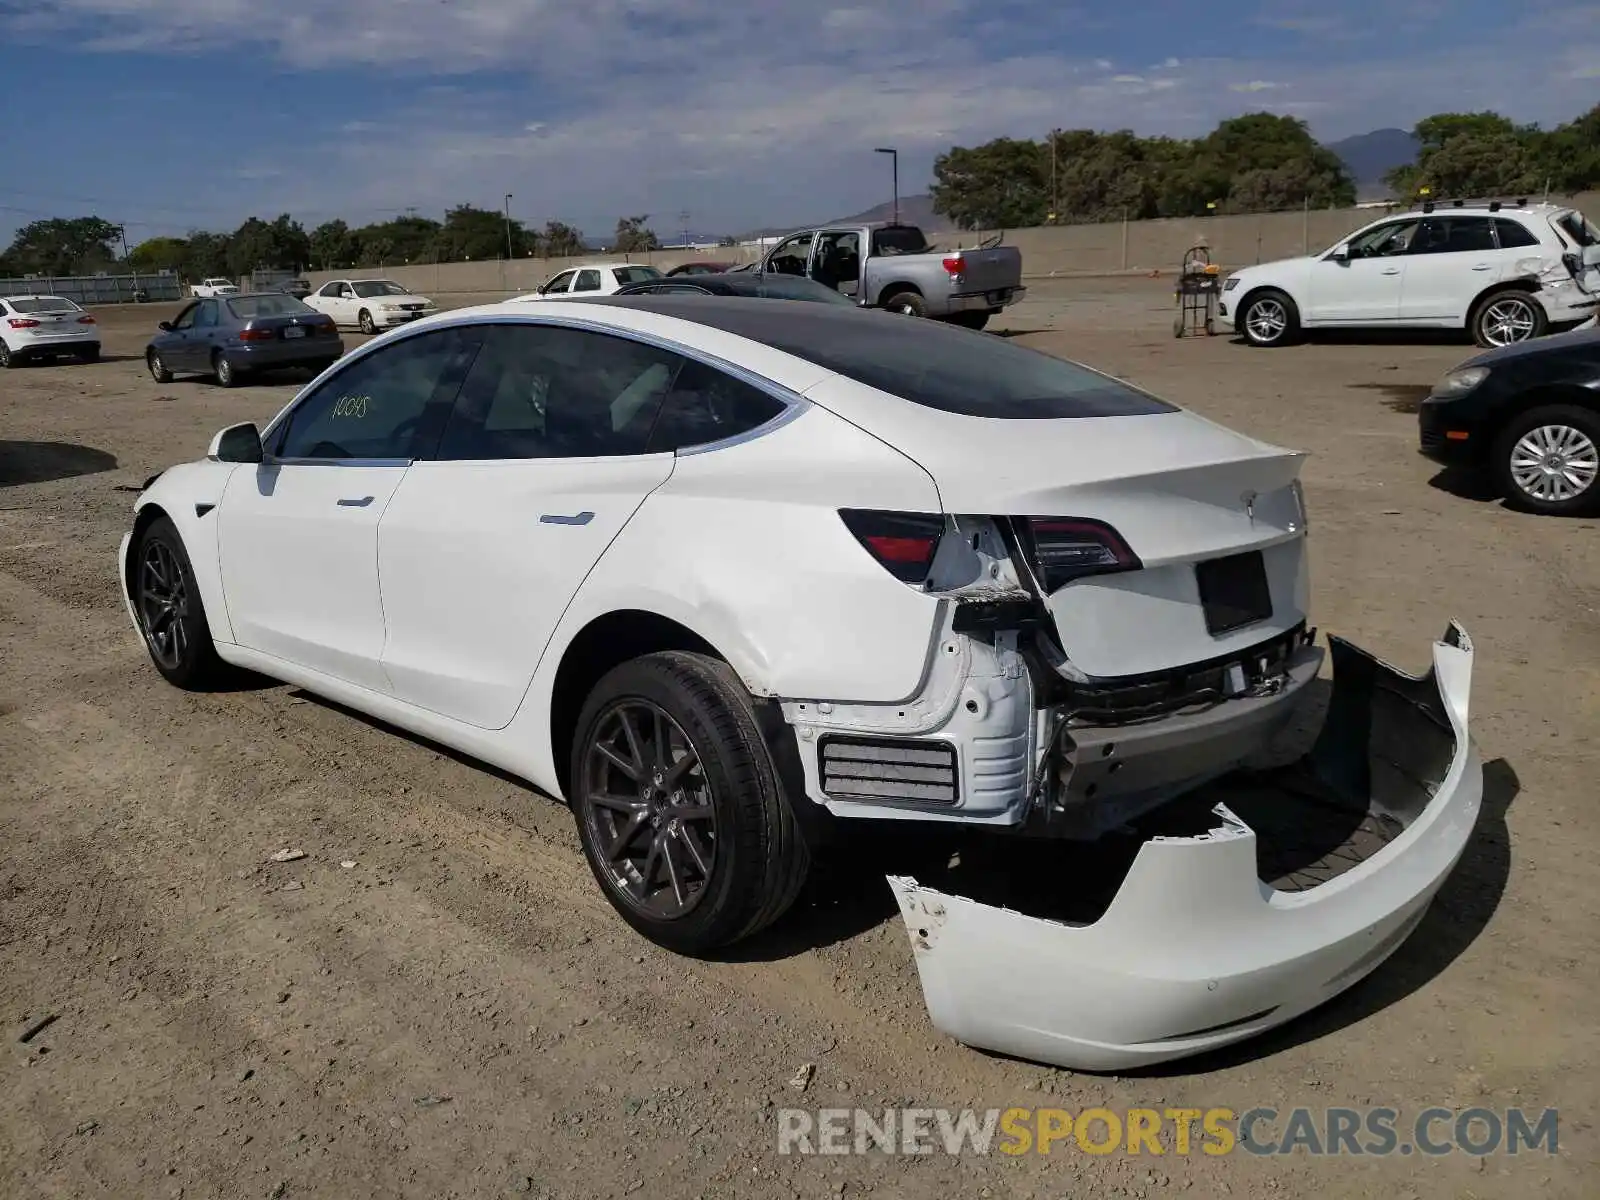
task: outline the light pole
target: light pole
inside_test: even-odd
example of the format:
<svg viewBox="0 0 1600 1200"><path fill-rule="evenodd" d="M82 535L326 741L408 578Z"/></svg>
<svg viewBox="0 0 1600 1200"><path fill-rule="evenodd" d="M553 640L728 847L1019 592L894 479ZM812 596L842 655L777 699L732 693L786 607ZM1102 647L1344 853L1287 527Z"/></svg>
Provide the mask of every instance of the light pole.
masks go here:
<svg viewBox="0 0 1600 1200"><path fill-rule="evenodd" d="M505 223L508 252L507 256L508 260L514 258L514 250L512 228L510 214L510 205L514 195L508 192L505 196Z"/></svg>
<svg viewBox="0 0 1600 1200"><path fill-rule="evenodd" d="M892 171L893 202L892 209L892 223L898 226L898 156L896 148L875 148L875 153L886 154L891 157Z"/></svg>
<svg viewBox="0 0 1600 1200"><path fill-rule="evenodd" d="M1050 134L1051 156L1051 198L1049 220L1051 224L1055 224L1058 219L1057 152L1059 129L1053 129Z"/></svg>

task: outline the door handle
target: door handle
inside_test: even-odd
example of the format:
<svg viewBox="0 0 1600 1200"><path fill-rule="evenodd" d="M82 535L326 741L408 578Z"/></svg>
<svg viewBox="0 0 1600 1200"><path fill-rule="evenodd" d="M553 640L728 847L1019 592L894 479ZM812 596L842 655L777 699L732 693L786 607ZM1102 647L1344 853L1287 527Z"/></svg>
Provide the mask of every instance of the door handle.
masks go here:
<svg viewBox="0 0 1600 1200"><path fill-rule="evenodd" d="M1473 266L1471 269L1476 272L1481 272L1491 270L1492 266L1488 264L1479 264Z"/></svg>
<svg viewBox="0 0 1600 1200"><path fill-rule="evenodd" d="M365 507L371 504L376 497L370 495L360 498L342 498L337 501L337 506L348 507Z"/></svg>
<svg viewBox="0 0 1600 1200"><path fill-rule="evenodd" d="M539 519L541 523L548 524L585 526L594 518L595 514L590 511L584 511L576 514L542 514Z"/></svg>
<svg viewBox="0 0 1600 1200"><path fill-rule="evenodd" d="M1390 268L1382 271L1382 275L1395 275L1400 274L1400 268Z"/></svg>

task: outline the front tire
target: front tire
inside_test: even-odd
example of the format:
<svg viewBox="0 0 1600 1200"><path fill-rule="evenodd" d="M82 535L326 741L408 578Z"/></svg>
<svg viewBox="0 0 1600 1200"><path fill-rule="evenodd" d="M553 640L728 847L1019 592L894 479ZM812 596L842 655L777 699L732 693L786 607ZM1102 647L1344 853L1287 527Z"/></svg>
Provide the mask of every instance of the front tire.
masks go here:
<svg viewBox="0 0 1600 1200"><path fill-rule="evenodd" d="M1600 415L1589 409L1570 405L1551 405L1527 411L1509 424L1495 442L1494 467L1501 492L1508 504L1526 511L1555 516L1582 516L1600 511Z"/></svg>
<svg viewBox="0 0 1600 1200"><path fill-rule="evenodd" d="M1481 347L1492 349L1517 343L1541 336L1547 331L1548 319L1543 307L1532 294L1517 289L1488 294L1475 306L1469 325L1475 343Z"/></svg>
<svg viewBox="0 0 1600 1200"><path fill-rule="evenodd" d="M1289 296L1279 290L1267 289L1252 296L1237 316L1237 326L1248 343L1253 346L1264 348L1283 346L1293 341L1299 331L1299 319L1297 307Z"/></svg>
<svg viewBox="0 0 1600 1200"><path fill-rule="evenodd" d="M758 726L751 697L725 663L699 654L670 652L649 655L617 666L600 681L585 702L572 748L572 805L586 859L608 900L633 928L663 948L690 955L709 952L757 932L782 915L796 898L809 867L809 853Z"/></svg>
<svg viewBox="0 0 1600 1200"><path fill-rule="evenodd" d="M151 523L137 543L131 568L130 591L138 623L155 667L168 682L184 690L200 691L209 689L225 675L225 666L216 652L191 564L178 531L169 518L162 516Z"/></svg>
<svg viewBox="0 0 1600 1200"><path fill-rule="evenodd" d="M368 335L372 335L376 333L376 326L370 311L366 309L362 309L359 314L358 319L359 328L362 333Z"/></svg>

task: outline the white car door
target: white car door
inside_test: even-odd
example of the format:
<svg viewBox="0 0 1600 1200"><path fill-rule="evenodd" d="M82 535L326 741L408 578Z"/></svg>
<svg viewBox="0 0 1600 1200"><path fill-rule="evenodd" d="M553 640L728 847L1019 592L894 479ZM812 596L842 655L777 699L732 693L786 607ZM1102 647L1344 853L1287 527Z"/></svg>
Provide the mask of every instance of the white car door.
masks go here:
<svg viewBox="0 0 1600 1200"><path fill-rule="evenodd" d="M551 635L579 586L642 503L673 472L674 454L647 444L663 397L680 372L681 359L667 350L607 334L525 322L491 327L432 461L415 462L392 500L379 529L378 559L389 640L382 661L396 696L434 712L484 728L504 728L517 712Z"/></svg>
<svg viewBox="0 0 1600 1200"><path fill-rule="evenodd" d="M338 308L338 296L340 288L344 286L343 281L332 281L325 284L306 297L305 303L319 311L333 317L336 323L339 321Z"/></svg>
<svg viewBox="0 0 1600 1200"><path fill-rule="evenodd" d="M595 268L585 268L578 271L571 285L571 293L576 294L580 293L603 294L605 290L603 286L602 274L600 270Z"/></svg>
<svg viewBox="0 0 1600 1200"><path fill-rule="evenodd" d="M233 472L218 508L220 566L227 610L238 644L376 691L390 690L380 667L385 633L378 577L377 528L421 440L433 439L476 349L476 335L450 329L406 339L356 359L301 400L267 436L265 462Z"/></svg>
<svg viewBox="0 0 1600 1200"><path fill-rule="evenodd" d="M1384 223L1352 238L1346 245L1347 255L1330 253L1313 263L1307 279L1307 300L1300 315L1307 324L1380 324L1398 320L1409 246L1419 224L1415 218Z"/></svg>
<svg viewBox="0 0 1600 1200"><path fill-rule="evenodd" d="M1513 271L1517 261L1528 256L1527 249L1499 248L1494 236L1489 215L1435 215L1424 218L1408 253L1401 302L1401 319L1408 322L1464 325L1472 302L1486 287Z"/></svg>

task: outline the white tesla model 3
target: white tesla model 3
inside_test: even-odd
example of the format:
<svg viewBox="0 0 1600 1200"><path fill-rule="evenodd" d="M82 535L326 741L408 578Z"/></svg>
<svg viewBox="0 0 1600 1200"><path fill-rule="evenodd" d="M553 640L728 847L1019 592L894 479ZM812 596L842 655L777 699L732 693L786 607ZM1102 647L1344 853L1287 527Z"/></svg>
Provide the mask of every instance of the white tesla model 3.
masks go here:
<svg viewBox="0 0 1600 1200"><path fill-rule="evenodd" d="M893 877L935 1023L968 1042L1071 1065L1108 1068L1194 1053L1275 1025L1351 985L1401 944L1463 849L1477 816L1482 776L1465 727L1472 646L1456 626L1433 648L1434 672L1413 680L1333 638L1338 684L1309 771L1368 834L1309 890L1265 880L1253 829L1211 792L1198 825L1169 815L1265 746L1312 687L1324 655L1307 623L1306 522L1298 476L1303 456L1222 428L1104 374L981 334L881 313L797 302L658 295L490 306L445 313L376 339L323 373L268 424L222 430L204 459L168 469L145 487L120 555L127 606L160 673L179 687L203 688L231 665L289 682L513 772L570 804L597 883L626 921L662 946L700 954L754 933L786 911L803 884L815 838L864 818L959 823L1090 843L1133 836L1139 847L1101 914L1081 923L1044 919Z"/></svg>

